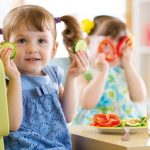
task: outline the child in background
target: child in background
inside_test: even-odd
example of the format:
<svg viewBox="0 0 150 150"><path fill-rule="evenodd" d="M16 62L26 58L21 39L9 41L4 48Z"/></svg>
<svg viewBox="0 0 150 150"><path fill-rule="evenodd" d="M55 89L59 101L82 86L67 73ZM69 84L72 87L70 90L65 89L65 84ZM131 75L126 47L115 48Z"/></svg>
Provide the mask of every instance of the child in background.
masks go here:
<svg viewBox="0 0 150 150"><path fill-rule="evenodd" d="M80 106L76 115L72 123L73 124L88 124L92 123L93 115L99 113L117 113L122 118L137 118L142 116L140 111L133 102L141 102L145 99L146 95L146 90L145 85L139 74L137 72L134 65L133 60L133 49L129 48L125 48L122 53L122 58L117 58L111 62L106 61L106 55L102 53L98 53L98 45L93 44L98 38L99 42L102 37L100 36L107 37L112 43L116 47L121 38L128 35L126 26L123 22L116 18L107 19L99 22L99 17L95 17L97 18L93 20L96 24L92 30L92 32L88 34L87 38L89 43L89 49L91 53L91 66L93 73L93 79L89 81L80 77L78 82L81 84L80 102Z"/></svg>
<svg viewBox="0 0 150 150"><path fill-rule="evenodd" d="M56 41L56 22L64 21L66 28L63 33L65 43L70 46L74 40L82 38L82 32L80 31L80 27L76 19L71 16L64 16L54 19L51 13L39 6L29 5L25 5L20 7L15 8L9 12L4 21L3 32L4 40L12 42L16 44L17 50L16 56L13 61L9 59L11 51L10 49L0 49L0 58L4 65L6 75L9 80L7 89L8 95L8 104L10 128L10 134L5 139L5 150L17 150L21 149L32 150L34 149L39 150L49 149L62 150L71 150L71 142L69 133L67 127L67 122L71 121L75 113L78 103L78 98L76 86L76 77L83 72L87 70L89 63L89 57L86 51L79 51L75 54L74 59L69 68L64 88L61 83L62 79L62 71L56 66L48 66L49 60L53 58L55 55L58 43Z"/></svg>

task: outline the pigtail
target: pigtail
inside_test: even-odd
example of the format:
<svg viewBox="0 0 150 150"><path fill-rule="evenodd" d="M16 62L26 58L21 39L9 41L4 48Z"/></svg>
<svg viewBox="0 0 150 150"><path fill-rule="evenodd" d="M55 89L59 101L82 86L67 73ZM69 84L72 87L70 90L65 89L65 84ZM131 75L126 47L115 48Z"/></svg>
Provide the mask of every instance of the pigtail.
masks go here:
<svg viewBox="0 0 150 150"><path fill-rule="evenodd" d="M63 37L63 41L66 47L72 47L75 41L76 41L83 38L82 32L80 28L80 26L77 20L72 16L66 15L67 16L63 16L59 19L61 19L61 21L63 21L65 25L65 28L63 32L62 33Z"/></svg>

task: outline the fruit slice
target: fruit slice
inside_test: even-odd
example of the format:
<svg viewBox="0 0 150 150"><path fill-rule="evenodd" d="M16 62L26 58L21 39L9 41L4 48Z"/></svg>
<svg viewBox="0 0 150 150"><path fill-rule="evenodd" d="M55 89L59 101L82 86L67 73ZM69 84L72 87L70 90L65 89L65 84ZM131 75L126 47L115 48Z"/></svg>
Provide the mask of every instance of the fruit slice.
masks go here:
<svg viewBox="0 0 150 150"><path fill-rule="evenodd" d="M127 119L126 121L126 125L128 126L137 127L135 126L140 126L141 124L139 119L133 118L131 119Z"/></svg>
<svg viewBox="0 0 150 150"><path fill-rule="evenodd" d="M10 59L13 59L16 55L16 47L14 43L8 42L4 42L0 43L0 48L3 49L7 49L5 50L11 49L11 54Z"/></svg>
<svg viewBox="0 0 150 150"><path fill-rule="evenodd" d="M86 51L87 49L87 45L86 41L81 39L81 40L76 41L73 45L73 49L72 47L74 53L75 53L80 50Z"/></svg>

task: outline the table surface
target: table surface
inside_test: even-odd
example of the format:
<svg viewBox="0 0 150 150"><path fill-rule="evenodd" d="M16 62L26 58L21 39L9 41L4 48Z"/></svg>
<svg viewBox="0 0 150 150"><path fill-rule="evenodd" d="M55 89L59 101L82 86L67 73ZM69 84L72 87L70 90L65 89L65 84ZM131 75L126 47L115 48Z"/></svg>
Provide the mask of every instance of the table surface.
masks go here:
<svg viewBox="0 0 150 150"><path fill-rule="evenodd" d="M130 140L128 141L124 141L121 139L123 135L123 133L102 133L93 127L87 126L75 125L77 126L70 125L69 128L70 134L71 132L73 146L73 150L150 150L150 136L148 136L147 129L140 130L139 132L134 133L130 134Z"/></svg>

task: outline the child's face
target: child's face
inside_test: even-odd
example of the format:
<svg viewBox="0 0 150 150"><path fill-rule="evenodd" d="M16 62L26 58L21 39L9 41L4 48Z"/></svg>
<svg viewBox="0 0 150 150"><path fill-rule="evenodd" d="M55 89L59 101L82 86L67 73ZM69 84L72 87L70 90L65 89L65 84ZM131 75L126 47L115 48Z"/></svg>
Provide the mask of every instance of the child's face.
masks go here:
<svg viewBox="0 0 150 150"><path fill-rule="evenodd" d="M17 48L17 52L16 56L14 60L17 67L22 74L31 75L41 75L43 67L45 67L49 62L52 56L53 57L55 55L56 47L57 47L54 41L53 35L52 34L49 30L45 30L44 32L34 30L30 30L23 24L21 24L17 29L17 30L11 33L9 41L13 42L15 43Z"/></svg>
<svg viewBox="0 0 150 150"><path fill-rule="evenodd" d="M111 41L114 46L115 47L116 47L118 42L117 39L115 40L110 39L110 37L96 36L91 36L89 39L89 48L91 55L91 60L93 60L92 63L93 61L94 63L94 59L95 61L98 55L98 49L99 45L103 40L107 38L108 39ZM114 61L110 62L107 62L112 66L120 65L120 59L118 58L117 57ZM110 47L106 47L105 50L109 51L110 49Z"/></svg>

